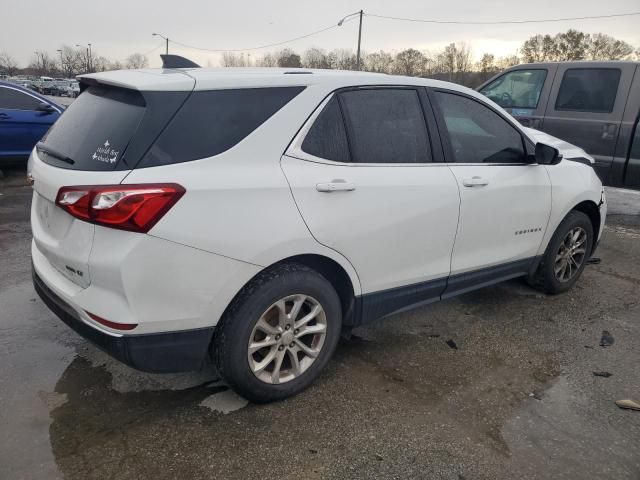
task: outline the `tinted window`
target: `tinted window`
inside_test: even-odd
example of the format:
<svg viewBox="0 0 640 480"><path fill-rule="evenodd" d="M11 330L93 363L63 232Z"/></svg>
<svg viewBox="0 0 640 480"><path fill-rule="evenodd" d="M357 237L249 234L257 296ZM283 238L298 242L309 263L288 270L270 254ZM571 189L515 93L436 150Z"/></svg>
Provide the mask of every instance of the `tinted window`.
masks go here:
<svg viewBox="0 0 640 480"><path fill-rule="evenodd" d="M43 161L67 168L96 171L114 170L120 162L127 147L145 113L145 103L141 94L133 90L100 86L91 86L70 105L49 131L43 141L44 147L40 153ZM74 163L59 162L58 156L70 158ZM53 151L57 155L50 155Z"/></svg>
<svg viewBox="0 0 640 480"><path fill-rule="evenodd" d="M528 108L533 109L537 108L540 96L547 74L547 70L537 69L531 70L518 70L506 73L483 88L480 92L504 108Z"/></svg>
<svg viewBox="0 0 640 480"><path fill-rule="evenodd" d="M609 113L613 111L616 96L621 72L617 69L570 69L565 72L556 101L556 110L565 110L604 113Z"/></svg>
<svg viewBox="0 0 640 480"><path fill-rule="evenodd" d="M522 163L526 159L521 135L515 128L499 115L489 108L479 102L459 95L440 92L436 92L435 96L444 119L455 163Z"/></svg>
<svg viewBox="0 0 640 480"><path fill-rule="evenodd" d="M339 105L335 95L326 105L309 130L302 144L302 150L307 153L318 157L330 160L344 162L349 162L350 158L346 132Z"/></svg>
<svg viewBox="0 0 640 480"><path fill-rule="evenodd" d="M352 161L360 163L406 163L431 162L430 148L425 120L417 92L411 89L388 89L355 90L340 94L348 127Z"/></svg>
<svg viewBox="0 0 640 480"><path fill-rule="evenodd" d="M267 88L197 91L190 96L151 148L139 166L145 167L177 163L209 157L219 154L236 145L303 90L305 87L277 87Z"/></svg>
<svg viewBox="0 0 640 480"><path fill-rule="evenodd" d="M27 110L36 110L41 101L31 96L19 91L10 88L0 87L0 109Z"/></svg>

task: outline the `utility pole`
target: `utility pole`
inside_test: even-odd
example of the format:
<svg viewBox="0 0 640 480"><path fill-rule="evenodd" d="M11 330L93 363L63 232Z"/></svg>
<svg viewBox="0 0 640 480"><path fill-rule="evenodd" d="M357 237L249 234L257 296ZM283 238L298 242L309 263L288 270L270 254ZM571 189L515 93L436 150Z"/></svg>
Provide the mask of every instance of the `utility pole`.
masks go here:
<svg viewBox="0 0 640 480"><path fill-rule="evenodd" d="M343 25L345 20L356 15L359 15L359 24L358 37L357 52L357 56L356 69L360 71L361 57L361 42L362 24L362 20L365 12L361 9L360 11L352 13L344 17L338 22L337 26L339 27Z"/></svg>
<svg viewBox="0 0 640 480"><path fill-rule="evenodd" d="M89 43L88 46L88 56L89 72L93 71L92 70L92 56L91 43Z"/></svg>
<svg viewBox="0 0 640 480"><path fill-rule="evenodd" d="M57 53L58 51L60 53L61 65L60 70L61 68L61 72L64 76L64 68L63 57L63 53L62 49L57 49Z"/></svg>
<svg viewBox="0 0 640 480"><path fill-rule="evenodd" d="M362 8L359 12L359 29L358 36L357 57L357 68L358 72L360 70L361 56L361 40L362 26L363 12Z"/></svg>

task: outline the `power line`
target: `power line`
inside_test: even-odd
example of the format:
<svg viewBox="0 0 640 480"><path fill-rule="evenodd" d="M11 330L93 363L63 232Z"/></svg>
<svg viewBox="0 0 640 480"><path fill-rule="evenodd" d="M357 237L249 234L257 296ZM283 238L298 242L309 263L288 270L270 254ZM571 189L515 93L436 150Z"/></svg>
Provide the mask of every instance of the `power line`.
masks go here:
<svg viewBox="0 0 640 480"><path fill-rule="evenodd" d="M199 47L178 42L174 40L170 40L171 43L187 48L216 53L223 52L235 52L252 51L279 46L290 43L319 34L338 27L339 25L336 24L314 31L310 33L286 40L274 43L251 47L245 48L223 49L214 49ZM355 19L353 18L343 21L346 23Z"/></svg>
<svg viewBox="0 0 640 480"><path fill-rule="evenodd" d="M514 24L523 24L540 23L557 22L579 20L601 19L622 17L635 16L640 15L640 12L631 12L627 13L591 16L572 17L532 20L522 20L500 21L457 21L435 20L400 17L389 16L367 13L365 13L365 16L391 20L412 22L436 24L448 24L471 25L491 25Z"/></svg>

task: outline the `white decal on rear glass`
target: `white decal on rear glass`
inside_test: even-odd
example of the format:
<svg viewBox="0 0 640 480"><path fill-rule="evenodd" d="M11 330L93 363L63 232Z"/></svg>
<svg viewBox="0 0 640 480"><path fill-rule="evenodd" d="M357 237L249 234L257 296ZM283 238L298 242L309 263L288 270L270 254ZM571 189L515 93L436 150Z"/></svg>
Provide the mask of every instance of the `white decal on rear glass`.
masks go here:
<svg viewBox="0 0 640 480"><path fill-rule="evenodd" d="M119 154L119 151L114 150L108 140L106 140L103 145L98 147L91 157L94 160L111 164L115 163Z"/></svg>

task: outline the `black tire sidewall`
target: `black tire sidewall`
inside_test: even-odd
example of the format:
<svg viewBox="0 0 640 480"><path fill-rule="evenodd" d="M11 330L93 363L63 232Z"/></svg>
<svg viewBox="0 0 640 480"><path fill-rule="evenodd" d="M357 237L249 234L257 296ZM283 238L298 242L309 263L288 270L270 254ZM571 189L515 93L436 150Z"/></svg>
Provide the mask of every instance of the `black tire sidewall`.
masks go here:
<svg viewBox="0 0 640 480"><path fill-rule="evenodd" d="M222 376L232 388L246 398L256 403L263 403L282 399L300 392L307 387L316 379L335 351L341 333L342 313L340 299L332 286L325 277L307 267L295 265L282 265L260 275L239 293L222 320L222 324L214 342L214 357ZM327 331L323 347L319 355L310 367L297 378L282 384L275 385L262 382L251 371L247 357L247 349L250 336L257 321L264 312L279 299L293 294L304 294L312 297L320 303L325 312L327 321Z"/></svg>
<svg viewBox="0 0 640 480"><path fill-rule="evenodd" d="M556 230L550 242L544 257L543 262L542 278L545 291L552 294L565 292L571 288L580 277L586 265L592 250L594 235L592 223L587 215L578 211L572 211L563 221ZM586 252L585 257L577 273L568 282L561 282L556 278L554 270L556 254L561 244L570 230L577 227L581 227L587 232Z"/></svg>

